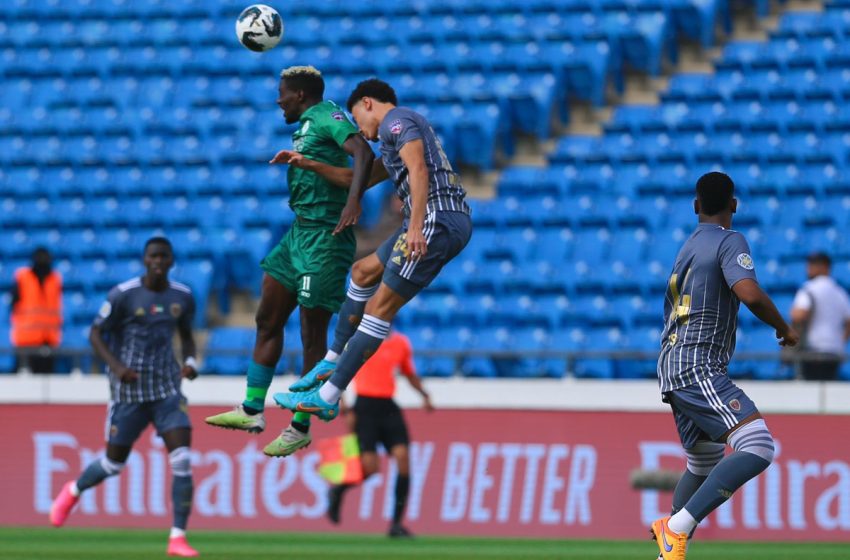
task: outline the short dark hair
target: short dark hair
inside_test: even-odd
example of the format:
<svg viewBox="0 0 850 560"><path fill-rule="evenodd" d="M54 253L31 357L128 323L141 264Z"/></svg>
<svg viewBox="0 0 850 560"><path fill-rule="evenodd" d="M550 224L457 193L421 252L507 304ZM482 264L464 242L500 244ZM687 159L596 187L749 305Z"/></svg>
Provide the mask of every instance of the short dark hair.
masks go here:
<svg viewBox="0 0 850 560"><path fill-rule="evenodd" d="M303 91L307 98L320 100L324 97L325 84L321 73L315 68L311 66L296 66L285 69L281 73L281 80L285 81L288 88L294 91Z"/></svg>
<svg viewBox="0 0 850 560"><path fill-rule="evenodd" d="M807 258L807 262L810 264L816 264L823 265L829 268L832 264L832 261L829 255L824 252L820 251L810 254Z"/></svg>
<svg viewBox="0 0 850 560"><path fill-rule="evenodd" d="M395 105L399 104L398 103L395 91L388 83L376 78L372 78L359 82L347 100L347 107L350 112L363 97L370 97L378 101Z"/></svg>
<svg viewBox="0 0 850 560"><path fill-rule="evenodd" d="M51 258L52 256L50 252L46 247L42 246L37 246L30 257L34 260L40 257L44 257Z"/></svg>
<svg viewBox="0 0 850 560"><path fill-rule="evenodd" d="M734 196L735 185L731 178L724 173L718 172L710 172L700 177L696 186L697 198L700 204L700 213L710 216L716 215L728 209L731 201Z"/></svg>
<svg viewBox="0 0 850 560"><path fill-rule="evenodd" d="M148 249L151 245L158 244L166 245L173 254L173 248L172 244L169 239L163 236L154 236L147 240L144 246L144 252L146 253Z"/></svg>

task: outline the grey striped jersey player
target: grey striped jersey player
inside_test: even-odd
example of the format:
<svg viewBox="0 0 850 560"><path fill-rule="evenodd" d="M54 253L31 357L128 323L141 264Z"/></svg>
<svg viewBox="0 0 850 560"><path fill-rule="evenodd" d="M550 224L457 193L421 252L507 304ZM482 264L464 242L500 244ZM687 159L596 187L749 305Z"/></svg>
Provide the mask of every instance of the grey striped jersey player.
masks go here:
<svg viewBox="0 0 850 560"><path fill-rule="evenodd" d="M160 400L179 393L181 380L180 368L173 351L173 341L176 329L181 325L190 330L195 312L195 303L191 291L186 285L169 280L169 288L161 292L154 292L144 287L140 278L134 278L116 286L110 292L94 322L108 338L109 349L118 360L139 374L139 379L130 383L123 382L107 367L111 389L111 399L117 402L136 403Z"/></svg>
<svg viewBox="0 0 850 560"><path fill-rule="evenodd" d="M689 386L709 377L725 375L736 344L737 317L740 301L731 288L743 279L756 280L755 268L748 243L741 233L712 224L702 222L695 230L678 253L667 287L664 306L665 324L657 370L662 393Z"/></svg>
<svg viewBox="0 0 850 560"><path fill-rule="evenodd" d="M411 205L408 172L399 153L404 145L415 140L422 140L429 179L429 191L426 214L432 214L436 211L449 211L470 214L470 209L465 200L466 193L445 154L439 139L428 121L420 114L406 107L395 107L387 113L378 130L381 147L382 160L389 177L395 184L398 196L403 202L404 217L409 217Z"/></svg>

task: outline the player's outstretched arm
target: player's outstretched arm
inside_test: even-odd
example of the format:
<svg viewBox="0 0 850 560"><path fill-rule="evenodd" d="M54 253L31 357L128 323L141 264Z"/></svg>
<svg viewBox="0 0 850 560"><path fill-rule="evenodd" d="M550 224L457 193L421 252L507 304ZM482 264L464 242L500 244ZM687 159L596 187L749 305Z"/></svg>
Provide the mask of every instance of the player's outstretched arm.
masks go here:
<svg viewBox="0 0 850 560"><path fill-rule="evenodd" d="M793 328L787 324L771 299L761 288L757 282L751 279L743 279L735 284L732 289L741 302L745 304L756 317L776 330L776 335L781 346L795 346L799 340L799 336Z"/></svg>
<svg viewBox="0 0 850 560"><path fill-rule="evenodd" d="M350 188L353 178L353 169L346 167L337 167L307 158L300 153L290 150L282 150L269 162L273 164L286 164L317 173L336 186L346 189ZM367 189L372 187L388 178L388 174L381 159L376 159L373 163Z"/></svg>
<svg viewBox="0 0 850 560"><path fill-rule="evenodd" d="M137 372L126 366L119 360L114 355L109 349L102 335L102 329L98 326L92 326L90 330L90 335L89 337L90 343L96 354L103 362L107 364L112 372L125 383L135 382L139 377Z"/></svg>

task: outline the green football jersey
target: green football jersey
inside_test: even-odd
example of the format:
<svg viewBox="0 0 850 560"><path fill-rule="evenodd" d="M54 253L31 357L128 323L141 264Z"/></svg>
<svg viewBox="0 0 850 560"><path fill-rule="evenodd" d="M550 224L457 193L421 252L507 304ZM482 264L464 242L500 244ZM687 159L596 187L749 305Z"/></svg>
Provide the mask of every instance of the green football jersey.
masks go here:
<svg viewBox="0 0 850 560"><path fill-rule="evenodd" d="M323 101L307 109L300 118L301 127L292 136L294 150L313 160L319 161L337 167L349 167L349 157L341 146L353 134L359 132L347 117L340 106L331 101ZM336 225L347 200L348 191L332 184L316 173L290 166L288 172L288 181L290 193L289 205L296 215L309 220Z"/></svg>

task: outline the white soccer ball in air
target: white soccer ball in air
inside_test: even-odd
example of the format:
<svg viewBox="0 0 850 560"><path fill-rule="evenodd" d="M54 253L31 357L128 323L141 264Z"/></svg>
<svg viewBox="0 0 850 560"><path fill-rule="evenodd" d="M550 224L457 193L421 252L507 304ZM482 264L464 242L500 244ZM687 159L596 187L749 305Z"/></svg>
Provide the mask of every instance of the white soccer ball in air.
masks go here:
<svg viewBox="0 0 850 560"><path fill-rule="evenodd" d="M243 46L255 52L262 52L274 48L281 40L284 28L281 16L275 9L263 4L255 4L244 9L238 17L236 23L236 35Z"/></svg>

